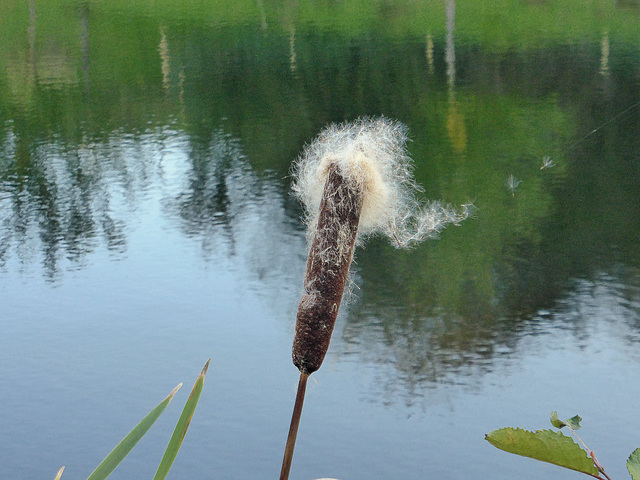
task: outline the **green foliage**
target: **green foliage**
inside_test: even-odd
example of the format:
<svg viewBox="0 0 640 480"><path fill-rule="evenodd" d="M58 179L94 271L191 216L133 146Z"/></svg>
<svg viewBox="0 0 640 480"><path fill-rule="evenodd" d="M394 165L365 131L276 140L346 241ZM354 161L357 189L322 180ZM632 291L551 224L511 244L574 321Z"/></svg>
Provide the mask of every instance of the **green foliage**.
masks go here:
<svg viewBox="0 0 640 480"><path fill-rule="evenodd" d="M167 407L183 383L181 383L170 392L170 394L146 416L119 443L96 468L86 480L105 480L124 459L147 432ZM194 413L202 391L205 377L210 363L210 358L206 363L196 381L175 428L153 480L164 480L168 473L177 455L187 431ZM64 466L58 471L54 480L60 480L65 467Z"/></svg>
<svg viewBox="0 0 640 480"><path fill-rule="evenodd" d="M549 430L538 430L533 432L517 428L508 427L492 431L485 436L486 440L496 447L508 452L546 462L598 477L599 472L584 450L571 438L560 432Z"/></svg>
<svg viewBox="0 0 640 480"><path fill-rule="evenodd" d="M510 427L495 430L486 435L485 439L498 448L508 452L532 458L584 473L593 477L601 479L611 480L598 460L595 455L574 431L579 429L582 418L578 415L566 420L560 420L556 411L552 411L550 422L557 428L568 427L584 448L582 448L572 439L559 432L548 430L538 430L534 432ZM627 461L627 468L633 480L640 480L640 447L632 453Z"/></svg>
<svg viewBox="0 0 640 480"><path fill-rule="evenodd" d="M137 425L133 429L109 454L97 467L87 480L103 480L107 478L124 459L147 432L167 407L182 384L180 384L155 408Z"/></svg>
<svg viewBox="0 0 640 480"><path fill-rule="evenodd" d="M165 479L178 453L191 421L201 393L203 388L203 385L210 361L208 360L195 383L188 400L185 405L165 452L154 478L154 480L161 480Z"/></svg>
<svg viewBox="0 0 640 480"><path fill-rule="evenodd" d="M552 425L559 429L565 426L569 427L572 430L577 430L581 428L579 422L583 419L578 415L577 415L567 420L559 420L558 416L557 411L553 411L551 415L551 421Z"/></svg>
<svg viewBox="0 0 640 480"><path fill-rule="evenodd" d="M633 480L640 480L640 448L638 448L632 452L627 462L627 468Z"/></svg>

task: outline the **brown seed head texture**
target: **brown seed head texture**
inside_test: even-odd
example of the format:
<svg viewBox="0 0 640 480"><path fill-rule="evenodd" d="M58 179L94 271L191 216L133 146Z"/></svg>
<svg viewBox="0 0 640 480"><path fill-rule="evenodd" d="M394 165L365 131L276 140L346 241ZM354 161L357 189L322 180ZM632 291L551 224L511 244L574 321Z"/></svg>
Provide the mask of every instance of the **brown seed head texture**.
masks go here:
<svg viewBox="0 0 640 480"><path fill-rule="evenodd" d="M298 309L295 336L293 346L293 362L303 374L310 374L319 369L327 352L344 291L352 258L362 203L362 196L358 186L347 181L336 164L330 166L320 207L318 220L308 259L304 285L305 290Z"/></svg>
<svg viewBox="0 0 640 480"><path fill-rule="evenodd" d="M307 231L310 247L302 298L298 310L293 348L293 362L303 374L309 374L319 369L327 352L347 279L355 245L370 235L381 234L389 238L397 248L413 246L426 238L434 238L447 224L458 224L468 216L468 205L460 212L438 202L421 202L416 195L422 191L412 177L413 164L406 151L407 127L401 123L381 117L359 119L354 122L327 126L305 150L293 166L294 181L293 190L305 206Z"/></svg>

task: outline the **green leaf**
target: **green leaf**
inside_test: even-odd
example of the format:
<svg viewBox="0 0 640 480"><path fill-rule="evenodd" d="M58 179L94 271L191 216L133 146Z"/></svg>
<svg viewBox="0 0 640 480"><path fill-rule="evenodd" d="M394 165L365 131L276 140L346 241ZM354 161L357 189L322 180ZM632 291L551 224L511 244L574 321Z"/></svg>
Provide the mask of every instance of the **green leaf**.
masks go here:
<svg viewBox="0 0 640 480"><path fill-rule="evenodd" d="M566 425L560 420L559 420L557 411L552 411L550 420L553 426L560 429L564 427Z"/></svg>
<svg viewBox="0 0 640 480"><path fill-rule="evenodd" d="M57 473L56 478L55 476L54 480L60 480L60 479L65 468L66 467L62 466Z"/></svg>
<svg viewBox="0 0 640 480"><path fill-rule="evenodd" d="M137 425L132 430L109 454L92 473L86 480L105 480L130 452L139 441L147 432L164 411L182 384L181 382L172 392Z"/></svg>
<svg viewBox="0 0 640 480"><path fill-rule="evenodd" d="M187 431L196 408L203 386L204 381L209 365L211 358L206 363L194 385L194 386L175 428L153 480L164 480L166 477L177 455Z"/></svg>
<svg viewBox="0 0 640 480"><path fill-rule="evenodd" d="M632 452L627 462L627 468L633 480L640 480L640 448L638 448Z"/></svg>
<svg viewBox="0 0 640 480"><path fill-rule="evenodd" d="M550 420L553 426L557 428L562 428L566 426L573 430L577 430L580 429L580 421L583 419L578 415L566 420L559 420L558 416L557 411L553 411Z"/></svg>
<svg viewBox="0 0 640 480"><path fill-rule="evenodd" d="M571 437L565 436L562 432L549 430L540 430L533 432L517 428L508 427L492 431L484 438L497 448L508 452L542 461L598 477L599 472L587 454Z"/></svg>

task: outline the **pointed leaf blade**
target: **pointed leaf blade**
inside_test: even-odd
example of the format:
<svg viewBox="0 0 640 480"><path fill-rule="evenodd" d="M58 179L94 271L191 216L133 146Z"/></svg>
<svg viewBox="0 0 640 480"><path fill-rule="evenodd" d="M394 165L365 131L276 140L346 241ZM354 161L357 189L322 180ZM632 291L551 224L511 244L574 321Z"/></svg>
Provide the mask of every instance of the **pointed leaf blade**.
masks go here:
<svg viewBox="0 0 640 480"><path fill-rule="evenodd" d="M107 456L98 466L86 480L105 480L130 452L151 427L167 407L178 390L182 386L181 382L168 396L145 417L134 427L131 431Z"/></svg>
<svg viewBox="0 0 640 480"><path fill-rule="evenodd" d="M166 477L176 457L185 437L198 402L203 388L204 381L211 359L209 359L206 363L195 383L189 398L177 423L171 438L153 480L164 480Z"/></svg>
<svg viewBox="0 0 640 480"><path fill-rule="evenodd" d="M60 480L60 479L65 468L65 466L62 466L57 473L55 478L53 479L56 480Z"/></svg>
<svg viewBox="0 0 640 480"><path fill-rule="evenodd" d="M508 427L492 431L484 438L497 448L508 452L546 462L597 477L599 472L585 451L569 437L558 431L546 430L540 430L533 432L517 428Z"/></svg>
<svg viewBox="0 0 640 480"><path fill-rule="evenodd" d="M627 461L627 468L633 480L640 480L640 448L636 448L638 449L634 450Z"/></svg>

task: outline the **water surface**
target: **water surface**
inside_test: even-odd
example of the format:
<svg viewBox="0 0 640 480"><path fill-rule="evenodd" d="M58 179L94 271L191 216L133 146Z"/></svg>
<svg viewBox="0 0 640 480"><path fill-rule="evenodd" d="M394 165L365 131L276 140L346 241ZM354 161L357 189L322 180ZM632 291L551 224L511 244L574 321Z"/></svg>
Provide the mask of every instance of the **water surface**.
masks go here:
<svg viewBox="0 0 640 480"><path fill-rule="evenodd" d="M288 4L174 2L30 2L3 4L4 41L0 47L0 322L0 462L7 478L52 478L62 464L67 478L85 478L112 447L179 382L186 383L170 407L112 478L151 478L196 375L209 356L213 360L198 410L172 473L178 478L273 478L278 474L298 377L290 358L294 319L307 255L300 207L290 194L290 164L323 125L381 114L408 124L416 178L428 199L476 206L473 218L412 250L399 251L375 237L356 253L352 290L342 310L325 364L310 381L291 478L564 478L572 473L500 452L484 441L484 434L503 425L547 429L550 411L584 417L582 436L614 478L626 476L625 459L639 445L634 398L640 395L640 237L640 106L638 8L602 2L574 5L563 3L387 2Z"/></svg>

